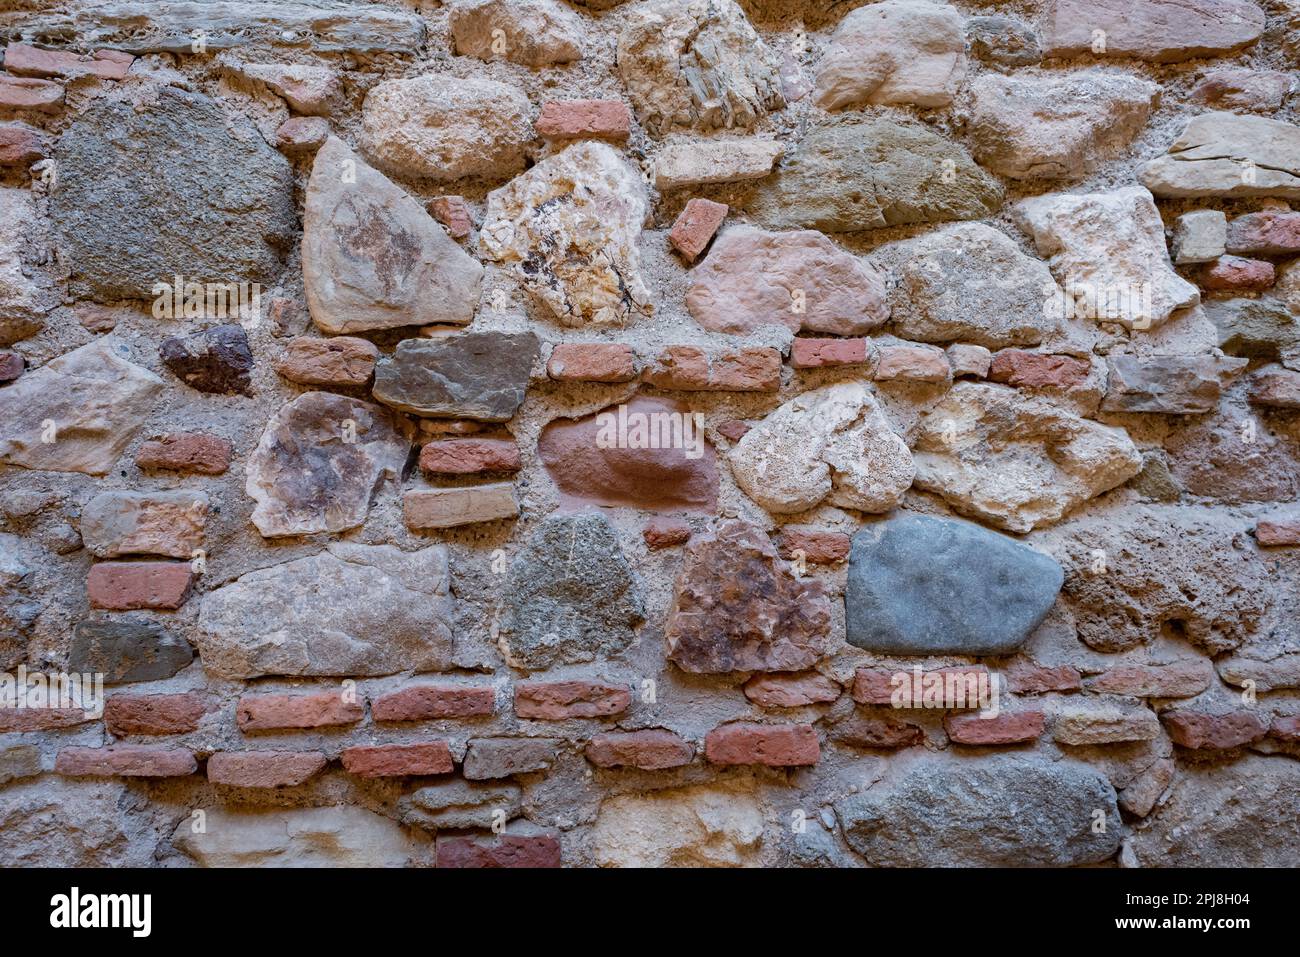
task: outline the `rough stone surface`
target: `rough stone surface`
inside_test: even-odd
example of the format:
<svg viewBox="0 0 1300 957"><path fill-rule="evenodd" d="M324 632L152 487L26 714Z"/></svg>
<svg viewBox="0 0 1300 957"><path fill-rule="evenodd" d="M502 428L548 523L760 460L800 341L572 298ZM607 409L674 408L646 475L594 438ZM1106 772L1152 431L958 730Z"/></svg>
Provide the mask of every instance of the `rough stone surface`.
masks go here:
<svg viewBox="0 0 1300 957"><path fill-rule="evenodd" d="M1130 412L1155 412L1171 414L1198 414L1217 409L1222 388L1230 378L1245 369L1247 360L1220 356L1156 356L1145 358L1130 356L1112 356L1109 360L1109 372L1107 392L1101 407L1107 411Z"/></svg>
<svg viewBox="0 0 1300 957"><path fill-rule="evenodd" d="M466 0L451 7L450 27L457 54L487 60L503 59L534 68L582 60L584 39L581 19L570 9L554 0Z"/></svg>
<svg viewBox="0 0 1300 957"><path fill-rule="evenodd" d="M559 743L556 739L536 738L478 738L469 740L462 773L468 780L490 780L546 770L555 760Z"/></svg>
<svg viewBox="0 0 1300 957"><path fill-rule="evenodd" d="M1171 248L1173 262L1178 265L1213 261L1223 254L1226 248L1227 234L1226 214L1217 210L1196 210L1179 216L1175 223Z"/></svg>
<svg viewBox="0 0 1300 957"><path fill-rule="evenodd" d="M1104 52L1107 56L1130 57L1164 64L1232 52L1255 41L1263 31L1265 20L1263 10L1250 0L1153 0L1136 6L1120 0L1051 0L1043 22L1043 47L1046 56L1066 57L1093 51L1098 29L1104 33Z"/></svg>
<svg viewBox="0 0 1300 957"><path fill-rule="evenodd" d="M459 779L454 779L421 788L403 800L402 818L405 823L430 830L449 829L490 829L499 813L505 813L507 820L519 814L521 803L521 790L513 784L477 784Z"/></svg>
<svg viewBox="0 0 1300 957"><path fill-rule="evenodd" d="M206 829L196 833L188 816L177 825L172 843L202 867L272 867L276 868L319 867L407 867L421 852L399 825L375 812L352 806L326 806L322 807L260 809L256 810L208 808Z"/></svg>
<svg viewBox="0 0 1300 957"><path fill-rule="evenodd" d="M1275 112L1280 109L1285 98L1290 91L1291 79L1285 72L1273 70L1258 71L1236 68L1210 70L1191 92L1192 100L1214 109L1232 111Z"/></svg>
<svg viewBox="0 0 1300 957"><path fill-rule="evenodd" d="M48 253L48 238L31 195L25 190L0 187L0 345L9 345L34 335L44 327L47 301L38 284L43 260Z"/></svg>
<svg viewBox="0 0 1300 957"><path fill-rule="evenodd" d="M1293 199L1300 198L1300 127L1278 120L1221 112L1210 112L1193 117L1170 147L1168 154L1143 164L1138 173L1139 181L1157 197L1232 197L1271 196Z"/></svg>
<svg viewBox="0 0 1300 957"><path fill-rule="evenodd" d="M522 682L515 686L515 712L521 718L540 720L563 720L573 718L600 718L613 716L625 712L631 704L631 694L626 686L583 681L561 681L557 682Z"/></svg>
<svg viewBox="0 0 1300 957"><path fill-rule="evenodd" d="M740 781L655 791L644 795L631 794L608 798L602 803L593 830L597 863L604 867L717 867L760 866L766 818L753 785Z"/></svg>
<svg viewBox="0 0 1300 957"><path fill-rule="evenodd" d="M141 443L136 455L136 465L143 470L172 470L207 475L222 475L229 467L233 451L230 442L215 436L199 433L168 433L158 438Z"/></svg>
<svg viewBox="0 0 1300 957"><path fill-rule="evenodd" d="M1041 61L1042 53L1038 35L1031 27L1021 21L1009 17L997 16L979 16L970 18L966 25L966 39L971 54L979 60L1004 67L1016 67L1030 65Z"/></svg>
<svg viewBox="0 0 1300 957"><path fill-rule="evenodd" d="M729 210L728 205L701 198L691 198L675 221L669 235L669 243L689 262L694 262L707 247L722 224Z"/></svg>
<svg viewBox="0 0 1300 957"><path fill-rule="evenodd" d="M801 674L771 674L754 676L744 686L744 692L747 698L763 708L795 708L807 705L833 702L841 696L842 688L837 682L817 672L808 672Z"/></svg>
<svg viewBox="0 0 1300 957"><path fill-rule="evenodd" d="M410 489L403 494L403 518L409 528L420 530L447 528L517 517L519 508L512 484L505 482L472 486L430 489Z"/></svg>
<svg viewBox="0 0 1300 957"><path fill-rule="evenodd" d="M165 557L190 559L194 550L201 547L209 511L208 496L201 492L176 491L153 493L121 492L104 492L91 499L83 509L80 530L85 547L97 558L112 558L134 554L160 555Z"/></svg>
<svg viewBox="0 0 1300 957"><path fill-rule="evenodd" d="M522 404L531 369L540 349L537 337L532 333L473 332L436 339L403 339L391 357L381 359L376 368L373 395L378 401L404 412L420 416L472 419L491 423L509 420Z"/></svg>
<svg viewBox="0 0 1300 957"><path fill-rule="evenodd" d="M190 665L196 653L190 645L167 630L162 624L133 616L117 616L112 618L88 619L77 623L70 646L68 664L69 670L76 673L101 673L108 684L155 681L169 678Z"/></svg>
<svg viewBox="0 0 1300 957"><path fill-rule="evenodd" d="M603 733L592 737L585 748L586 758L598 767L607 768L630 767L648 771L669 769L689 764L694 756L694 748L674 732L658 729L640 731Z"/></svg>
<svg viewBox="0 0 1300 957"><path fill-rule="evenodd" d="M372 376L379 351L369 340L345 336L336 336L329 338L296 337L289 342L284 353L275 365L276 371L290 381L305 385L345 387L365 385Z"/></svg>
<svg viewBox="0 0 1300 957"><path fill-rule="evenodd" d="M773 140L759 137L750 137L676 144L665 146L656 154L654 172L656 189L663 191L691 186L712 185L758 179L767 176L784 151L783 145Z"/></svg>
<svg viewBox="0 0 1300 957"><path fill-rule="evenodd" d="M160 357L164 365L179 379L198 391L215 394L249 394L254 361L246 333L239 324L226 324L185 336L165 338L160 345Z"/></svg>

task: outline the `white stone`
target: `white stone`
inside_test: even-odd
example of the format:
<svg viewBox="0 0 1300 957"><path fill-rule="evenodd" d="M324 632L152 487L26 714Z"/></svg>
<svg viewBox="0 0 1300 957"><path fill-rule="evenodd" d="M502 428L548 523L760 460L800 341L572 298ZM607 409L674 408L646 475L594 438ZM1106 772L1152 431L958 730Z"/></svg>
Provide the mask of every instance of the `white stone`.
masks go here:
<svg viewBox="0 0 1300 957"><path fill-rule="evenodd" d="M592 833L596 862L603 867L760 867L765 818L751 782L739 781L608 797L602 802Z"/></svg>
<svg viewBox="0 0 1300 957"><path fill-rule="evenodd" d="M190 816L184 816L174 831L172 843L201 866L229 868L240 867L402 867L428 861L427 844L391 820L364 808L352 806L328 806L324 807L235 810L219 807L205 809L204 830L196 831Z"/></svg>
<svg viewBox="0 0 1300 957"><path fill-rule="evenodd" d="M1168 198L1269 196L1300 200L1300 127L1282 121L1223 112L1210 112L1193 117L1165 155L1143 165L1138 172L1138 180L1155 195Z"/></svg>
<svg viewBox="0 0 1300 957"><path fill-rule="evenodd" d="M1180 215L1175 222L1172 241L1174 263L1179 265L1212 261L1225 254L1227 236L1227 217L1222 210L1196 210Z"/></svg>
<svg viewBox="0 0 1300 957"><path fill-rule="evenodd" d="M582 60L584 41L582 21L576 13L554 0L455 0L450 13L450 27L457 53L488 61L502 59L532 67L540 67Z"/></svg>
<svg viewBox="0 0 1300 957"><path fill-rule="evenodd" d="M35 281L35 262L41 255L45 234L39 222L30 190L0 187L0 346L7 345L33 335L43 327L45 309Z"/></svg>
<svg viewBox="0 0 1300 957"><path fill-rule="evenodd" d="M762 178L770 173L775 162L782 156L784 149L782 144L774 140L755 138L737 138L664 146L655 157L655 185L660 191L695 185L708 185Z"/></svg>

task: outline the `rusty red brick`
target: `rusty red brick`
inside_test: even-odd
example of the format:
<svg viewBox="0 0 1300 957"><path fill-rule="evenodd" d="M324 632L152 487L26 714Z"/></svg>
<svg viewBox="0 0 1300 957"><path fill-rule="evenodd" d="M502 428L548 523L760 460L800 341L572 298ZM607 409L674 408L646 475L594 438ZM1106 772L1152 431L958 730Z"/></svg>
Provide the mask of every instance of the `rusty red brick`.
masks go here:
<svg viewBox="0 0 1300 957"><path fill-rule="evenodd" d="M689 262L694 262L708 245L722 224L729 211L728 205L701 198L694 198L689 200L673 224L668 237L670 244Z"/></svg>
<svg viewBox="0 0 1300 957"><path fill-rule="evenodd" d="M791 365L796 368L813 368L868 364L873 353L866 338L837 339L821 338L795 337L792 342L791 355Z"/></svg>
<svg viewBox="0 0 1300 957"><path fill-rule="evenodd" d="M327 764L325 755L319 752L268 751L219 752L212 755L207 762L207 777L211 783L246 788L273 788L299 785L318 774Z"/></svg>
<svg viewBox="0 0 1300 957"><path fill-rule="evenodd" d="M194 754L188 750L132 745L115 745L104 748L69 748L61 750L56 757L54 772L67 776L178 777L191 775L198 769Z"/></svg>
<svg viewBox="0 0 1300 957"><path fill-rule="evenodd" d="M559 868L562 864L561 846L556 838L548 835L522 835L504 834L494 838L480 837L458 837L438 838L436 842L436 867L443 868Z"/></svg>
<svg viewBox="0 0 1300 957"><path fill-rule="evenodd" d="M1004 713L989 717L978 714L950 714L945 717L944 725L950 739L957 744L986 746L1015 744L1037 740L1045 730L1045 712L1035 710L1012 713Z"/></svg>
<svg viewBox="0 0 1300 957"><path fill-rule="evenodd" d="M133 610L150 609L173 610L181 607L188 597L193 583L193 575L190 565L184 562L146 562L102 562L92 566L87 581L88 598L92 607L110 610Z"/></svg>
<svg viewBox="0 0 1300 957"><path fill-rule="evenodd" d="M1220 750L1238 747L1256 742L1266 735L1269 726L1256 714L1249 711L1238 711L1221 714L1214 714L1185 710L1165 711L1160 717L1172 741L1185 748L1197 750Z"/></svg>
<svg viewBox="0 0 1300 957"><path fill-rule="evenodd" d="M515 689L515 713L522 718L549 720L562 720L572 718L607 717L623 713L631 704L630 690L625 686L592 681L571 680L552 682L520 682Z"/></svg>
<svg viewBox="0 0 1300 957"><path fill-rule="evenodd" d="M816 730L810 725L766 725L748 722L737 722L720 726L707 734L705 744L705 756L711 763L723 765L763 765L777 767L806 766L815 765L820 757L820 748Z"/></svg>
<svg viewBox="0 0 1300 957"><path fill-rule="evenodd" d="M688 543L692 533L690 525L684 520L666 517L657 517L650 520L643 529L643 538L648 548L652 550L658 550Z"/></svg>
<svg viewBox="0 0 1300 957"><path fill-rule="evenodd" d="M104 709L104 719L108 731L116 736L175 734L191 732L197 729L201 718L211 709L207 698L203 693L193 691L180 694L116 694L107 699Z"/></svg>
<svg viewBox="0 0 1300 957"><path fill-rule="evenodd" d="M424 444L419 457L419 465L422 471L430 475L469 475L498 472L512 473L519 471L522 466L519 450L514 439L473 437L436 439Z"/></svg>
<svg viewBox="0 0 1300 957"><path fill-rule="evenodd" d="M417 685L382 695L372 703L372 716L375 721L418 721L453 718L466 718L492 715L495 709L495 690L490 687L477 687Z"/></svg>
<svg viewBox="0 0 1300 957"><path fill-rule="evenodd" d="M629 345L610 343L563 343L555 346L548 361L547 372L549 377L558 381L573 381L615 383L627 382L636 379L638 372L635 353Z"/></svg>
<svg viewBox="0 0 1300 957"><path fill-rule="evenodd" d="M833 564L847 559L851 548L851 538L845 533L822 530L793 527L785 527L781 531L778 541L778 550L782 557L795 562L801 558L804 562L814 564Z"/></svg>
<svg viewBox="0 0 1300 957"><path fill-rule="evenodd" d="M448 744L444 741L431 741L411 744L400 744L356 746L345 749L341 756L344 769L355 776L368 778L438 775L453 772L454 765Z"/></svg>
<svg viewBox="0 0 1300 957"><path fill-rule="evenodd" d="M237 726L244 732L292 729L307 729L352 724L364 718L364 704L340 690L309 694L284 694L244 695L239 700L236 711Z"/></svg>
<svg viewBox="0 0 1300 957"><path fill-rule="evenodd" d="M618 141L626 139L630 134L631 116L627 105L619 100L583 99L577 100L544 102L535 127L538 134L544 138L554 140L593 138Z"/></svg>
<svg viewBox="0 0 1300 957"><path fill-rule="evenodd" d="M136 455L136 465L143 470L170 470L210 475L223 474L229 467L232 455L232 444L224 439L204 433L169 433L142 444Z"/></svg>

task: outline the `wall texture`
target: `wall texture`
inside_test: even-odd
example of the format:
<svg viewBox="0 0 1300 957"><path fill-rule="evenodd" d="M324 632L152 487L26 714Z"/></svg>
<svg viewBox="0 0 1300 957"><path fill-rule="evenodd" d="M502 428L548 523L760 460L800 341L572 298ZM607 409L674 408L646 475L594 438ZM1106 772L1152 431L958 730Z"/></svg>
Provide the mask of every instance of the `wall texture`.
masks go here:
<svg viewBox="0 0 1300 957"><path fill-rule="evenodd" d="M1295 0L1051 0L998 3L474 0L428 3L0 1L0 670L0 861L6 864L508 866L1295 865L1300 844L1300 211L1300 130L1293 123L1300 12ZM91 675L90 692L42 708L41 683L56 675Z"/></svg>

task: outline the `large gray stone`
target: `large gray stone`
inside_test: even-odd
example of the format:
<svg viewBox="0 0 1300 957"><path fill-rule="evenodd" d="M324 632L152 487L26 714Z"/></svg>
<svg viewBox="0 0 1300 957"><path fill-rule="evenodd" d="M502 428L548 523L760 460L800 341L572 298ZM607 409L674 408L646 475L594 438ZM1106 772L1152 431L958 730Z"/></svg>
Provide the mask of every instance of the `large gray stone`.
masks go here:
<svg viewBox="0 0 1300 957"><path fill-rule="evenodd" d="M435 339L407 339L399 343L392 357L381 360L376 367L373 394L379 402L418 416L464 418L493 422L509 421L523 402L532 366L541 347L534 333L480 332Z"/></svg>
<svg viewBox="0 0 1300 957"><path fill-rule="evenodd" d="M835 804L848 844L876 867L948 867L971 866L1014 867L1060 867L1099 863L1111 857L1118 849L1122 831L1114 788L1096 769L1069 761L1048 762L1036 757L1002 755L961 760L929 755L894 770L888 777L857 794Z"/></svg>
<svg viewBox="0 0 1300 957"><path fill-rule="evenodd" d="M48 242L43 224L38 217L31 191L13 188L0 188L0 346L8 345L33 335L43 327L47 301L40 280L39 262L44 256Z"/></svg>
<svg viewBox="0 0 1300 957"><path fill-rule="evenodd" d="M212 283L255 282L269 285L277 279L283 255L297 230L292 170L284 156L269 146L252 125L227 115L208 97L164 85L145 109L106 99L95 99L60 138L56 155L59 186L51 193L50 210L60 251L71 272L70 289L73 295L109 300L117 298L153 299L153 286L180 274L186 282Z"/></svg>
<svg viewBox="0 0 1300 957"><path fill-rule="evenodd" d="M1199 414L1217 409L1222 388L1230 378L1243 370L1248 363L1248 359L1209 355L1187 356L1147 356L1112 355L1109 359L1109 375L1106 395L1101 406L1102 410L1120 412L1148 412L1172 414Z"/></svg>
<svg viewBox="0 0 1300 957"><path fill-rule="evenodd" d="M1253 0L1143 0L1139 4L1126 0L1051 0L1044 12L1042 24L1044 54L1050 57L1071 57L1081 54L1096 54L1107 57L1131 57L1163 64L1232 52L1257 40L1265 26L1264 10Z"/></svg>
<svg viewBox="0 0 1300 957"><path fill-rule="evenodd" d="M1063 583L1063 569L1054 559L1010 538L969 523L901 513L896 517L860 530L852 539L845 605L847 641L854 646L881 653L921 655L995 655L1015 652L1047 615Z"/></svg>
<svg viewBox="0 0 1300 957"><path fill-rule="evenodd" d="M1273 361L1300 356L1300 323L1284 303L1273 299L1255 299L1237 298L1206 303L1205 312L1217 329L1220 348L1232 355Z"/></svg>
<svg viewBox="0 0 1300 957"><path fill-rule="evenodd" d="M130 616L98 620L83 620L75 626L69 651L68 668L73 673L102 673L107 684L164 680L173 676L191 663L196 652L187 642L171 634L160 623Z"/></svg>
<svg viewBox="0 0 1300 957"><path fill-rule="evenodd" d="M621 549L614 526L599 512L546 518L512 562L509 580L504 590L499 630L502 648L511 666L533 669L604 659L622 652L633 640L635 627L646 617L640 584Z"/></svg>
<svg viewBox="0 0 1300 957"><path fill-rule="evenodd" d="M0 666L7 667L23 659L26 638L43 609L40 593L35 586L35 548L15 535L0 534Z"/></svg>
<svg viewBox="0 0 1300 957"><path fill-rule="evenodd" d="M372 811L352 806L328 806L324 807L262 810L229 810L221 807L207 808L203 831L197 833L189 816L185 816L176 827L171 841L202 867L401 867L427 859L420 846L400 825Z"/></svg>

